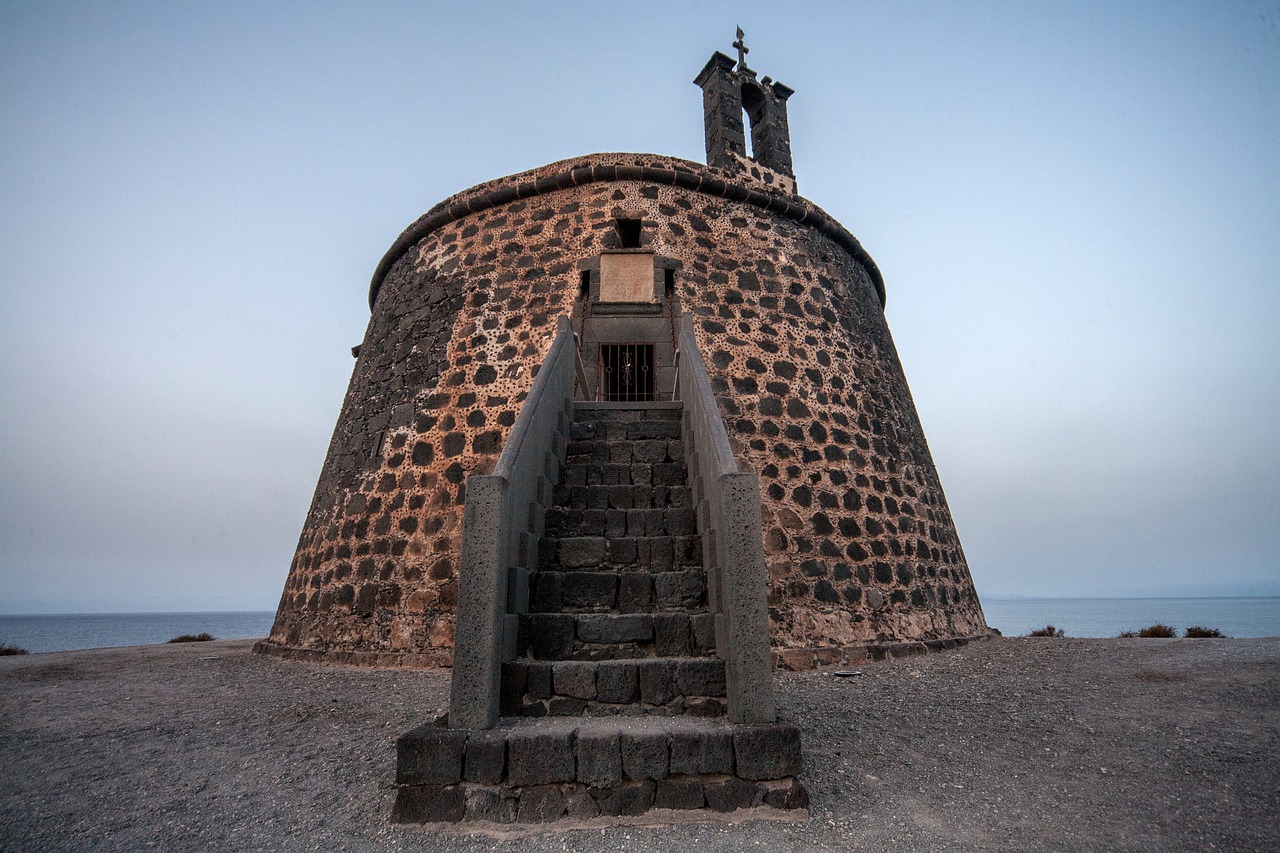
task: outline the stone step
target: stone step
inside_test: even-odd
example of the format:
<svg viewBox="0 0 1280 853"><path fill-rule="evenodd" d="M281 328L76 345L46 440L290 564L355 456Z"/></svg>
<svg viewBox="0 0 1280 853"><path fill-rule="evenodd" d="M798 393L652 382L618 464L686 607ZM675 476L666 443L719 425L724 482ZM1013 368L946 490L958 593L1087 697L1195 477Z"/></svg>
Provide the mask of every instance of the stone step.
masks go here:
<svg viewBox="0 0 1280 853"><path fill-rule="evenodd" d="M573 422L616 423L631 423L649 421L673 421L679 423L684 411L681 402L659 401L644 403L618 403L583 401L575 401L574 408Z"/></svg>
<svg viewBox="0 0 1280 853"><path fill-rule="evenodd" d="M582 485L576 486L560 485L553 488L553 505L559 509L583 511L592 510L646 508L661 509L691 506L691 494L688 485L651 485L651 470L646 482L615 485ZM636 479L633 472L632 481Z"/></svg>
<svg viewBox="0 0 1280 853"><path fill-rule="evenodd" d="M546 509L544 525L544 537L564 541L579 538L597 539L603 537L610 539L660 536L687 537L697 533L695 511L692 506L618 509L577 509L553 506ZM584 542L562 548L563 553L580 546L588 552L595 547L592 543Z"/></svg>
<svg viewBox="0 0 1280 853"><path fill-rule="evenodd" d="M760 805L785 810L808 808L808 794L796 778L803 771L799 728L789 723L734 725L722 719L687 717L576 718L502 719L494 729L479 731L448 729L440 719L404 734L397 740L396 797L391 820L398 823L477 821L524 824L615 815L640 815L652 808L701 809L724 813Z"/></svg>
<svg viewBox="0 0 1280 853"><path fill-rule="evenodd" d="M685 486L687 482L687 470L684 462L661 462L655 463L633 462L599 462L591 461L562 467L558 480L559 484L564 487L595 486Z"/></svg>
<svg viewBox="0 0 1280 853"><path fill-rule="evenodd" d="M702 567L702 539L697 535L663 536L628 536L621 533L609 539L602 535L561 537L545 536L539 541L538 560L539 571L637 570L660 572Z"/></svg>
<svg viewBox="0 0 1280 853"><path fill-rule="evenodd" d="M684 443L679 439L650 438L635 440L569 440L566 446L565 464L567 468L588 464L636 464L685 463Z"/></svg>
<svg viewBox="0 0 1280 853"><path fill-rule="evenodd" d="M706 613L673 612L657 613L559 613L525 613L519 616L518 655L545 661L577 660L590 661L661 657L706 656L714 653L715 641L714 615Z"/></svg>
<svg viewBox="0 0 1280 853"><path fill-rule="evenodd" d="M707 582L705 571L698 569L673 570L654 573L640 569L621 570L597 569L586 571L540 571L532 574L530 580L530 611L538 613L598 613L615 612L621 614L683 612L706 612Z"/></svg>
<svg viewBox="0 0 1280 853"><path fill-rule="evenodd" d="M576 419L570 424L570 442L604 440L613 442L657 439L666 440L680 440L682 436L682 424L679 417L663 419L648 419L636 421L601 420L597 419L584 420Z"/></svg>
<svg viewBox="0 0 1280 853"><path fill-rule="evenodd" d="M725 670L723 661L715 657L670 657L666 658L633 658L603 661L572 661L550 662L521 659L503 665L502 684L502 714L510 716L632 716L650 714L667 716L685 714L708 717L724 716Z"/></svg>

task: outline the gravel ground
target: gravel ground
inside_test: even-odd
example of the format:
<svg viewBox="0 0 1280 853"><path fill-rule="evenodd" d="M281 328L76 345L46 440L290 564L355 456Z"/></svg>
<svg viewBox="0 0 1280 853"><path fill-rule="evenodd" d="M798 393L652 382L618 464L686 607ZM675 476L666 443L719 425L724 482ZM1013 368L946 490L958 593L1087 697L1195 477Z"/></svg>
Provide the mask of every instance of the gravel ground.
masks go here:
<svg viewBox="0 0 1280 853"><path fill-rule="evenodd" d="M0 657L0 850L336 850L531 851L748 850L1280 850L1280 640L1137 640L997 639L943 654L861 666L860 675L838 678L826 672L778 675L779 714L802 726L812 815L797 821L738 819L660 826L611 826L486 836L389 824L394 738L447 703L447 672L376 671L295 663L250 654L251 640Z"/></svg>

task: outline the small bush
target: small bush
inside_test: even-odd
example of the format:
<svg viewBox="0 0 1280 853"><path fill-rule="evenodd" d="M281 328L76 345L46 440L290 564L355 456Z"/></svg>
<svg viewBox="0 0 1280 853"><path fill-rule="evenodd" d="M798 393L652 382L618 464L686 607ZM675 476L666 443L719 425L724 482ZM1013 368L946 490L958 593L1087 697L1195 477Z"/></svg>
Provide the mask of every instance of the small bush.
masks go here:
<svg viewBox="0 0 1280 853"><path fill-rule="evenodd" d="M1193 626L1185 629L1184 633L1184 637L1189 638L1221 638L1224 636L1219 629L1199 626Z"/></svg>
<svg viewBox="0 0 1280 853"><path fill-rule="evenodd" d="M170 643L178 643L201 642L212 641L217 638L206 632L194 635L190 634L185 634L175 637L168 641Z"/></svg>
<svg viewBox="0 0 1280 853"><path fill-rule="evenodd" d="M19 655L23 655L28 654L28 649L23 648L6 644L0 643L0 656Z"/></svg>
<svg viewBox="0 0 1280 853"><path fill-rule="evenodd" d="M1031 631L1027 636L1032 637L1051 637L1058 638L1065 637L1065 633L1063 629L1059 629L1050 624L1043 628Z"/></svg>
<svg viewBox="0 0 1280 853"><path fill-rule="evenodd" d="M1156 624L1134 631L1125 631L1118 635L1119 638L1172 638L1176 637L1176 628L1162 624Z"/></svg>

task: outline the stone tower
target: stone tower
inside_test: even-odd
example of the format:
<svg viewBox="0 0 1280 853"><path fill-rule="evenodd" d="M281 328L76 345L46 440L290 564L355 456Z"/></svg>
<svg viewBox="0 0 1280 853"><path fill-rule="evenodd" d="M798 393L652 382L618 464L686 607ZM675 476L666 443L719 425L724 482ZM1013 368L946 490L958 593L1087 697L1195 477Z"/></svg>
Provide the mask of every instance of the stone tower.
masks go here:
<svg viewBox="0 0 1280 853"><path fill-rule="evenodd" d="M371 317L269 638L258 650L292 657L378 665L437 666L452 663L467 479L492 472L562 323L575 333L582 365L576 396L601 401L673 399L679 331L690 326L737 464L760 477L760 536L767 568L768 630L776 664L794 669L843 662L871 654L947 646L988 631L885 317L885 285L874 262L850 232L796 192L787 119L788 88L717 52L694 80L703 91L707 165L653 154L590 154L475 186L439 203L404 231L378 265L369 292ZM577 500L610 549L634 545L633 498L613 477L634 458L614 459L607 443L585 448L579 441L568 453L597 454L595 480L559 484L559 498ZM537 562L539 520L513 580L515 613L546 590L537 581L555 547L544 542ZM676 522L643 530L651 560L669 563L690 531Z"/></svg>

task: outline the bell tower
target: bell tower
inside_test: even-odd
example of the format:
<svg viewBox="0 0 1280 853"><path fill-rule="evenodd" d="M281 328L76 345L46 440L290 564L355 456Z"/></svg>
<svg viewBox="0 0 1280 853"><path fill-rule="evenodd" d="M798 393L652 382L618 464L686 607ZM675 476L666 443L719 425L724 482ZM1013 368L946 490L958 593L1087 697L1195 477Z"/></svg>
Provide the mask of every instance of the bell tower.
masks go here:
<svg viewBox="0 0 1280 853"><path fill-rule="evenodd" d="M745 64L746 49L742 29L737 29L738 40L733 43L739 54L738 62L716 51L693 82L703 89L707 165L734 171L749 171L752 164L789 179L788 191L795 192L786 103L794 90L767 77L757 81L756 72ZM751 142L751 156L747 155L746 144L748 128Z"/></svg>

